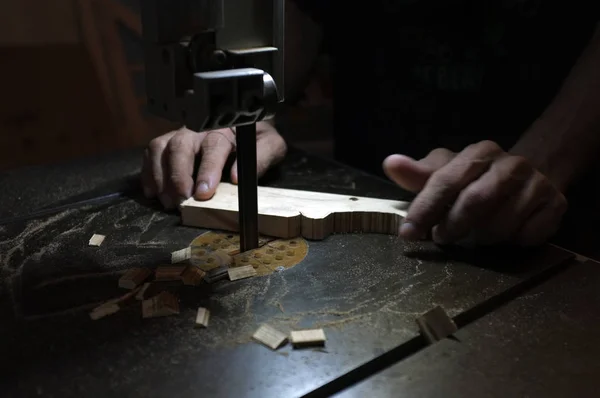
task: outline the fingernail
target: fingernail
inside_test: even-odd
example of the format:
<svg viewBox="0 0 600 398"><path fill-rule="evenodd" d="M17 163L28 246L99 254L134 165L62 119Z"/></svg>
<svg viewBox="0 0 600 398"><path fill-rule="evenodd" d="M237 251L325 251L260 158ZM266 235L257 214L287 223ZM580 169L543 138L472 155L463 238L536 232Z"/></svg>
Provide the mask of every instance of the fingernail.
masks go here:
<svg viewBox="0 0 600 398"><path fill-rule="evenodd" d="M197 192L203 194L203 193L207 193L209 190L209 186L207 182L202 181L202 182L199 183L197 187Z"/></svg>
<svg viewBox="0 0 600 398"><path fill-rule="evenodd" d="M403 222L400 227L400 228L399 232L401 236L405 238L405 239L414 240L420 239L420 235L418 230L415 225L409 222Z"/></svg>
<svg viewBox="0 0 600 398"><path fill-rule="evenodd" d="M432 233L432 240L436 243L442 245L449 243L447 237L447 236L439 231L439 226L438 228L437 226L433 228Z"/></svg>

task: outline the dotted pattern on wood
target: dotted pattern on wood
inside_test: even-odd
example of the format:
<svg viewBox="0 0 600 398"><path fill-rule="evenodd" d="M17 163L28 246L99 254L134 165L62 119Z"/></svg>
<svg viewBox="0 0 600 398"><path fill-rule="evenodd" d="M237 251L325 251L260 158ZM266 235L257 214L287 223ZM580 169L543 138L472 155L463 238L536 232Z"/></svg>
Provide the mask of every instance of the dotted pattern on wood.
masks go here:
<svg viewBox="0 0 600 398"><path fill-rule="evenodd" d="M252 265L255 269L258 275L264 275L290 268L301 262L306 256L308 252L308 246L305 240L301 238L300 239L280 240L272 241L257 249L244 253L239 254L234 257L234 267Z"/></svg>
<svg viewBox="0 0 600 398"><path fill-rule="evenodd" d="M259 248L243 253L239 253L239 235L219 232L208 232L199 236L191 242L192 254L191 262L206 272L219 267L235 267L252 265L258 277L293 267L302 261L308 253L308 244L304 238L281 240L275 240L271 238L261 237L259 241Z"/></svg>

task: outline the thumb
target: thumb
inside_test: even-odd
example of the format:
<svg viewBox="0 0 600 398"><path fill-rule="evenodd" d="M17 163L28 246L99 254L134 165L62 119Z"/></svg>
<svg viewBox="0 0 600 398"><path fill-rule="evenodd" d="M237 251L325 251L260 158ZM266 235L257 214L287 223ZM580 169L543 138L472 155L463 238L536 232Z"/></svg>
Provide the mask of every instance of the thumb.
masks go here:
<svg viewBox="0 0 600 398"><path fill-rule="evenodd" d="M383 163L383 168L386 175L393 181L408 191L415 193L419 192L425 185L432 174L439 169L444 166L454 157L454 153L446 149L436 149L428 154L426 157L418 161L407 156L397 154L388 156Z"/></svg>

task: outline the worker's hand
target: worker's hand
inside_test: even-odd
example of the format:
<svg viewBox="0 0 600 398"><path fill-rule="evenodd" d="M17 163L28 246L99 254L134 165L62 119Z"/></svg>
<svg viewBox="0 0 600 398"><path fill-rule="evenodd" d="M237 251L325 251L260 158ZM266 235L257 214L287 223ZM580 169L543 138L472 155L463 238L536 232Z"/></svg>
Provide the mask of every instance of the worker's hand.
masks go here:
<svg viewBox="0 0 600 398"><path fill-rule="evenodd" d="M235 148L235 136L230 128L199 133L183 128L168 133L152 140L145 152L141 175L144 192L147 198L157 197L166 208L171 209L179 205L181 201L192 196L199 200L211 199L221 179L223 168L230 154ZM257 170L259 177L271 166L280 161L285 155L287 148L283 139L272 125L266 122L258 122L257 127ZM237 183L237 161L230 170L232 183ZM200 156L200 162L196 180L193 179L195 160L196 156Z"/></svg>
<svg viewBox="0 0 600 398"><path fill-rule="evenodd" d="M556 233L563 215L567 208L567 202L564 196L549 179L539 172L524 158L510 155L493 142L483 141L468 147L458 154L442 149L436 149L426 157L418 161L402 155L391 155L384 162L383 167L388 177L404 188L417 194L400 229L400 235L409 240L422 238L431 230L434 241L441 244L455 243L466 238L473 239L479 244L514 243L525 246L541 244Z"/></svg>

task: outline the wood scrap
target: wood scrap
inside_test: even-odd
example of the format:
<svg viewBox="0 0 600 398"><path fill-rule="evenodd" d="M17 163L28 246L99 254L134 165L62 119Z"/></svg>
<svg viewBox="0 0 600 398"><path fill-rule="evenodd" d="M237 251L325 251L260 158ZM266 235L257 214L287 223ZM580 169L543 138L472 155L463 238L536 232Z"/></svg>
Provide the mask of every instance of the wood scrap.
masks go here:
<svg viewBox="0 0 600 398"><path fill-rule="evenodd" d="M447 337L459 330L454 322L441 306L437 306L423 315L419 317L416 321L422 334L428 342L431 344Z"/></svg>
<svg viewBox="0 0 600 398"><path fill-rule="evenodd" d="M93 234L91 238L89 240L89 246L93 246L98 247L102 244L106 237L103 235L97 234Z"/></svg>
<svg viewBox="0 0 600 398"><path fill-rule="evenodd" d="M205 308L202 307L198 308L197 314L195 322L196 326L201 326L205 328L208 327L208 324L210 316L210 311Z"/></svg>
<svg viewBox="0 0 600 398"><path fill-rule="evenodd" d="M259 234L281 238L291 238L302 236L308 239L323 239L333 233L348 233L352 232L398 234L401 219L406 216L409 202L360 197L266 187L258 187ZM212 229L218 229L230 231L239 231L237 186L227 183L220 183L215 194L210 200L200 201L190 198L183 202L180 207L183 225Z"/></svg>
<svg viewBox="0 0 600 398"><path fill-rule="evenodd" d="M102 304L95 308L91 311L90 316L92 320L97 320L113 314L117 312L122 308L131 302L131 301L140 290L140 288L136 288L131 291L123 295L116 298L110 300Z"/></svg>
<svg viewBox="0 0 600 398"><path fill-rule="evenodd" d="M141 301L147 298L147 295L150 288L151 284L150 282L146 282L140 289L135 296L136 300Z"/></svg>
<svg viewBox="0 0 600 398"><path fill-rule="evenodd" d="M187 266L159 266L155 271L155 280L160 281L174 281L181 280L182 275Z"/></svg>
<svg viewBox="0 0 600 398"><path fill-rule="evenodd" d="M167 316L179 314L180 311L178 299L174 295L167 291L164 291L149 299L142 301L142 314L143 318L150 318Z"/></svg>
<svg viewBox="0 0 600 398"><path fill-rule="evenodd" d="M266 324L262 324L252 336L255 340L272 349L272 350L276 350L280 347L286 342L287 342L288 338L285 334L270 326Z"/></svg>
<svg viewBox="0 0 600 398"><path fill-rule="evenodd" d="M179 263L187 261L191 258L192 254L192 250L191 247L186 247L186 248L172 252L171 255L171 262L172 264Z"/></svg>
<svg viewBox="0 0 600 398"><path fill-rule="evenodd" d="M321 346L325 345L326 337L323 329L314 329L310 330L304 330L292 331L290 334L290 341L294 347Z"/></svg>
<svg viewBox="0 0 600 398"><path fill-rule="evenodd" d="M189 265L184 271L181 277L182 280L185 285L193 286L197 286L203 283L206 273L198 267L193 265Z"/></svg>
<svg viewBox="0 0 600 398"><path fill-rule="evenodd" d="M207 272L204 278L205 281L210 284L214 283L220 280L222 280L228 278L228 268L226 267L219 267L217 268L211 269L211 270Z"/></svg>
<svg viewBox="0 0 600 398"><path fill-rule="evenodd" d="M230 281L234 281L237 280L251 277L256 276L256 272L253 266L249 265L247 266L238 267L230 268L228 269L228 273Z"/></svg>
<svg viewBox="0 0 600 398"><path fill-rule="evenodd" d="M150 269L144 268L132 268L127 271L119 280L119 287L122 288L131 290L142 284L152 273Z"/></svg>
<svg viewBox="0 0 600 398"><path fill-rule="evenodd" d="M111 302L106 302L95 308L91 311L89 315L92 320L97 320L113 314L119 311L121 307L117 303Z"/></svg>

